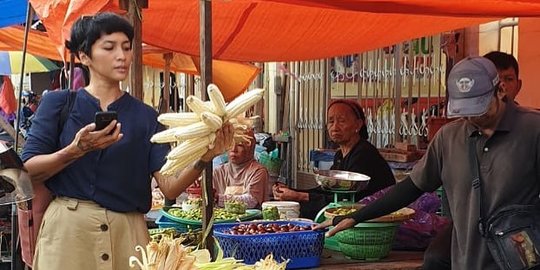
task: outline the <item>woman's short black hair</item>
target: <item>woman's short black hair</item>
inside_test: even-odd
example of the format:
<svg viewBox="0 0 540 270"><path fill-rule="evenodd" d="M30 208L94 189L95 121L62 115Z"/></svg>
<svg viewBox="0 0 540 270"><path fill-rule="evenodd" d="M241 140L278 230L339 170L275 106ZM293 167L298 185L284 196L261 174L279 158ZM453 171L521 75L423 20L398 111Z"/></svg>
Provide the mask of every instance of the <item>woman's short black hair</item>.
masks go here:
<svg viewBox="0 0 540 270"><path fill-rule="evenodd" d="M66 48L67 48L78 57L78 53L82 52L91 57L91 47L101 36L119 32L126 34L131 44L133 42L134 31L132 25L124 18L116 14L108 12L102 12L104 13L99 13L93 16L83 16L74 23L72 27L70 40L65 42Z"/></svg>
<svg viewBox="0 0 540 270"><path fill-rule="evenodd" d="M366 141L369 137L366 124L366 118L363 109L359 103L357 101L349 99L339 99L332 101L329 105L327 109L327 113L331 107L336 104L344 104L350 107L353 111L358 119L362 120L363 124L361 129L359 130L359 134L362 139L366 139Z"/></svg>

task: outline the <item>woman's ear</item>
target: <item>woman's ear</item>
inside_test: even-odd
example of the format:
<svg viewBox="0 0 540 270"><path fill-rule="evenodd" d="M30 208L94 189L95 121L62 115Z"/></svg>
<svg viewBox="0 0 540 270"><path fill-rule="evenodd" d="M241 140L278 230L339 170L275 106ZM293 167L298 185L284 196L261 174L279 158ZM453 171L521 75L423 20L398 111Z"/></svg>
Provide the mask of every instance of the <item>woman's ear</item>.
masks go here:
<svg viewBox="0 0 540 270"><path fill-rule="evenodd" d="M86 65L84 66L89 66L89 65L91 61L90 57L85 53L83 52L79 52L79 57L78 57L80 60L81 64Z"/></svg>
<svg viewBox="0 0 540 270"><path fill-rule="evenodd" d="M358 126L356 130L357 130L357 133L365 124L365 123L362 119L358 119Z"/></svg>

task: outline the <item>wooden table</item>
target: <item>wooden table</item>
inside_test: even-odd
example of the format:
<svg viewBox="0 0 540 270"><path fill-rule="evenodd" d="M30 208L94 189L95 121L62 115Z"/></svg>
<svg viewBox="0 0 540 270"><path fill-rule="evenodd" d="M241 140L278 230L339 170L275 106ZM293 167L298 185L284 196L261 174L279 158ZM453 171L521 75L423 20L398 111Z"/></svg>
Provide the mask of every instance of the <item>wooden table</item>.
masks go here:
<svg viewBox="0 0 540 270"><path fill-rule="evenodd" d="M423 259L423 252L413 251L391 251L388 257L385 258L378 261L372 262L348 259L340 252L325 249L322 255L320 267L314 269L329 270L333 269L348 270L362 270L366 269L373 270L413 270L422 269Z"/></svg>

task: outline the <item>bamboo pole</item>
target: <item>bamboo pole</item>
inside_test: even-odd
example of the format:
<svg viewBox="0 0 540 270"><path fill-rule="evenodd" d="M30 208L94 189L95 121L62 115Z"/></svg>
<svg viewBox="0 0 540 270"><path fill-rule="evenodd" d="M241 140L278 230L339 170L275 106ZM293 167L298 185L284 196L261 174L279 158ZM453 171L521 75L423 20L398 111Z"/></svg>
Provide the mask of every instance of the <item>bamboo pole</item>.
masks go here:
<svg viewBox="0 0 540 270"><path fill-rule="evenodd" d="M143 100L143 91L142 68L143 64L142 63L142 8L148 8L148 0L120 0L120 4L121 8L128 11L127 16L134 29L134 35L132 44L133 58L132 64L130 68L130 91L132 96L140 100Z"/></svg>
<svg viewBox="0 0 540 270"><path fill-rule="evenodd" d="M26 57L29 31L31 24L34 11L29 1L28 3L23 44L22 52L23 50L20 76L19 90L18 97L17 108L15 125L14 150L17 151L19 146L20 134L20 118L24 78ZM22 257L18 251L19 231L17 206L14 202L11 207L11 237L12 241L11 248L11 270L19 269L23 267ZM31 210L31 200L28 205L28 209ZM24 139L20 140L24 143Z"/></svg>
<svg viewBox="0 0 540 270"><path fill-rule="evenodd" d="M200 0L200 64L201 68L200 72L201 76L201 93L204 101L208 99L206 92L207 87L212 81L212 59L213 55L212 46L212 3L208 0ZM209 250L212 258L216 258L214 247L214 243L212 234L211 221L213 214L213 207L214 201L212 175L213 173L212 162L206 168L204 173L202 185L207 203L203 203L202 228L205 233L202 241L204 246Z"/></svg>
<svg viewBox="0 0 540 270"><path fill-rule="evenodd" d="M170 111L170 94L171 90L170 83L170 69L172 58L173 57L172 53L166 53L162 55L165 62L163 73L163 106L161 106L161 110L160 113L165 113Z"/></svg>

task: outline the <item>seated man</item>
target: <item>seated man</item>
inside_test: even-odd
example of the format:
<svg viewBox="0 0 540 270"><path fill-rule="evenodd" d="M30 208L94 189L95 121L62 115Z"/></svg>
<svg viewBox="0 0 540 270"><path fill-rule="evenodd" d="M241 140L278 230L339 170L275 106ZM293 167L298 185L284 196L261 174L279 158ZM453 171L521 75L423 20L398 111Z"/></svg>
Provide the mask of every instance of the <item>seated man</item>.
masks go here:
<svg viewBox="0 0 540 270"><path fill-rule="evenodd" d="M251 143L237 143L228 151L228 162L214 168L213 175L213 185L216 190L218 199L218 205L223 206L225 201L232 199L246 203L248 208L260 208L263 202L267 200L268 172L266 168L260 164L254 159L255 139L253 131L250 131L247 135L251 139ZM184 169L188 171L182 174L191 181L193 181L200 176L207 164L211 162L213 158L217 156L209 151L195 166Z"/></svg>

